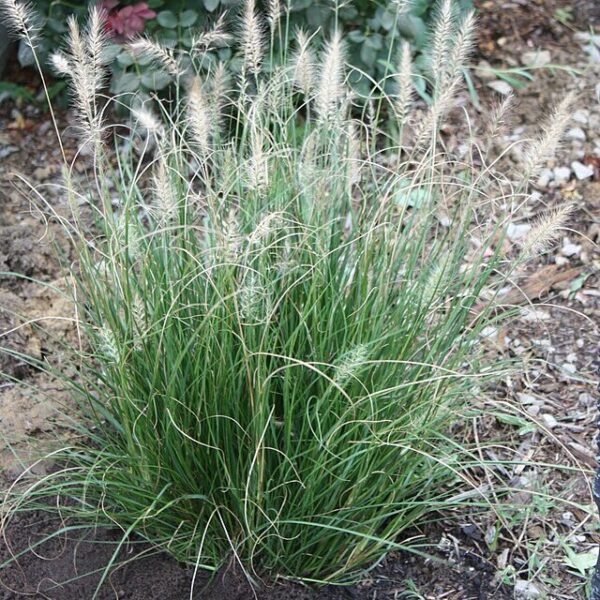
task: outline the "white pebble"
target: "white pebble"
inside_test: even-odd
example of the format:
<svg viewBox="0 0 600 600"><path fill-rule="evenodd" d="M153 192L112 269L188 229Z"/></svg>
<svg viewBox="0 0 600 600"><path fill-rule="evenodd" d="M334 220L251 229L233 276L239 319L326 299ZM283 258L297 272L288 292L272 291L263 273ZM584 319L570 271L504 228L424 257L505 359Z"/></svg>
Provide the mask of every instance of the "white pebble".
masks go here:
<svg viewBox="0 0 600 600"><path fill-rule="evenodd" d="M592 177L594 174L594 169L578 161L574 161L570 164L578 180L583 180Z"/></svg>
<svg viewBox="0 0 600 600"><path fill-rule="evenodd" d="M548 429L552 429L556 427L558 424L558 422L554 416L550 414L546 413L545 413L541 415L541 419L543 423Z"/></svg>
<svg viewBox="0 0 600 600"><path fill-rule="evenodd" d="M511 241L517 241L522 239L528 234L531 229L531 225L527 224L516 224L510 223L507 228L507 235Z"/></svg>
<svg viewBox="0 0 600 600"><path fill-rule="evenodd" d="M578 255L581 251L581 246L569 242L564 244L561 250L562 254L567 257L574 257Z"/></svg>
<svg viewBox="0 0 600 600"><path fill-rule="evenodd" d="M519 600L533 600L539 598L541 594L540 590L532 583L525 580L520 580L520 579L515 582L514 589L515 598Z"/></svg>
<svg viewBox="0 0 600 600"><path fill-rule="evenodd" d="M546 188L554 177L553 171L549 169L543 169L541 172L537 181L537 185L542 188Z"/></svg>
<svg viewBox="0 0 600 600"><path fill-rule="evenodd" d="M588 124L589 120L589 115L588 111L583 110L579 110L575 111L572 116L572 120L580 124L584 125Z"/></svg>
<svg viewBox="0 0 600 600"><path fill-rule="evenodd" d="M565 183L570 179L571 175L571 169L568 167L556 167L554 170L554 177L557 183Z"/></svg>
<svg viewBox="0 0 600 600"><path fill-rule="evenodd" d="M586 139L586 135L584 131L579 127L569 129L566 133L564 137L568 140L572 140L585 141Z"/></svg>
<svg viewBox="0 0 600 600"><path fill-rule="evenodd" d="M536 51L530 51L524 52L521 56L521 61L523 65L533 67L542 67L548 65L551 61L551 55L549 51L545 50L538 50Z"/></svg>
<svg viewBox="0 0 600 600"><path fill-rule="evenodd" d="M502 95L508 95L512 93L512 88L507 82L500 80L496 80L488 83L487 85L492 89Z"/></svg>

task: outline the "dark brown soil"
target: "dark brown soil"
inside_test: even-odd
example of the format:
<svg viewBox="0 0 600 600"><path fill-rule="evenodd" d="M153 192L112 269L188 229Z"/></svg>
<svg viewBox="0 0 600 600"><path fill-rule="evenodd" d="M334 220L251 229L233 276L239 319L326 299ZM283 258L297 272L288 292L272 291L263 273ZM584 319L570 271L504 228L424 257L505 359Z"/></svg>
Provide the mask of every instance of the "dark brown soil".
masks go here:
<svg viewBox="0 0 600 600"><path fill-rule="evenodd" d="M467 600L507 600L513 598L512 592L494 580L495 568L473 552L443 553L436 550L437 560L426 559L405 553L391 554L358 585L350 587L327 586L316 589L288 582L266 586L253 590L241 572L232 565L210 579L204 572L199 572L194 585L193 599L212 600L349 600L396 599L409 589L411 581L418 582L421 592L427 593L427 598L441 598ZM23 550L27 550L18 560L0 570L0 600L15 600L25 596L41 600L90 600L121 538L120 531L76 530L53 538L32 550L31 546L62 527L56 517L40 512L30 512L19 516L10 524L0 545L0 564ZM193 579L193 570L185 568L164 554L156 554L146 543L135 542L123 545L113 569L100 590L96 600L183 600L189 598Z"/></svg>

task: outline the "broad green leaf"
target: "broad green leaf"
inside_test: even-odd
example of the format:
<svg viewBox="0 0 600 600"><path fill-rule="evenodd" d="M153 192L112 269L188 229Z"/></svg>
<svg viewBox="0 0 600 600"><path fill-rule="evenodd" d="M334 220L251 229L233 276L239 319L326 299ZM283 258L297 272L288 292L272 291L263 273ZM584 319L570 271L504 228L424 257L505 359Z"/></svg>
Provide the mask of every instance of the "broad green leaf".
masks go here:
<svg viewBox="0 0 600 600"><path fill-rule="evenodd" d="M370 46L367 41L361 45L360 57L362 61L369 69L369 70L373 68L377 59L377 51Z"/></svg>
<svg viewBox="0 0 600 600"><path fill-rule="evenodd" d="M594 567L598 559L598 551L591 551L579 553L575 553L570 547L565 545L564 547L567 556L565 557L564 561L567 566L577 571L582 577L586 576L588 571Z"/></svg>
<svg viewBox="0 0 600 600"><path fill-rule="evenodd" d="M346 34L348 39L353 42L356 43L362 43L365 39L365 37L362 31L357 29L355 29L350 31Z"/></svg>
<svg viewBox="0 0 600 600"><path fill-rule="evenodd" d="M123 71L113 75L109 92L116 94L135 92L139 87L140 83L140 79L136 73Z"/></svg>
<svg viewBox="0 0 600 600"><path fill-rule="evenodd" d="M203 0L204 7L210 12L212 12L217 8L219 4L219 0Z"/></svg>
<svg viewBox="0 0 600 600"><path fill-rule="evenodd" d="M117 57L122 51L122 47L117 44L108 44L102 48L100 57L102 64L111 64Z"/></svg>
<svg viewBox="0 0 600 600"><path fill-rule="evenodd" d="M142 75L141 80L142 85L147 89L152 90L160 90L166 87L170 83L172 82L172 78L169 74L162 70L149 70Z"/></svg>
<svg viewBox="0 0 600 600"><path fill-rule="evenodd" d="M123 50L116 58L119 65L126 67L133 65L136 61L136 59L131 52L127 50ZM142 57L140 54L140 60Z"/></svg>
<svg viewBox="0 0 600 600"><path fill-rule="evenodd" d="M172 11L166 10L167 11L162 11L157 14L157 22L163 27L170 29L176 28L178 24L178 20L176 16Z"/></svg>
<svg viewBox="0 0 600 600"><path fill-rule="evenodd" d="M383 39L380 33L376 33L366 38L365 44L375 50L381 50L383 47Z"/></svg>
<svg viewBox="0 0 600 600"><path fill-rule="evenodd" d="M193 26L196 22L198 18L198 13L193 10L189 9L182 12L179 16L179 24L183 27L189 27Z"/></svg>

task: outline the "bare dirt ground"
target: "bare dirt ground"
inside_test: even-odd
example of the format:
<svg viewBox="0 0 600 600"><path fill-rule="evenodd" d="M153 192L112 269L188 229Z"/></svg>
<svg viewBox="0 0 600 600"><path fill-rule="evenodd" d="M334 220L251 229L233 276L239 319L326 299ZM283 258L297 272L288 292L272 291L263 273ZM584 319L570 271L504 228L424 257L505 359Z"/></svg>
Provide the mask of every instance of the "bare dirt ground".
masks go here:
<svg viewBox="0 0 600 600"><path fill-rule="evenodd" d="M495 69L513 69L508 75L525 83L523 87L512 85L518 100L507 128L505 143L535 135L540 121L569 89L578 93L565 145L540 176L520 220L514 223L509 238L515 249L536 219L566 202L576 207L555 248L531 265L504 300L522 306L521 317L507 330L491 330L487 339L491 353L523 359L523 372L504 380L480 398L489 416L470 425L472 440L505 440L506 451L495 445L483 450L507 461L498 473L515 493L484 514L444 519L420 532L436 546L439 562L392 554L357 587L314 592L289 585L259 592L259 598L337 599L416 598L460 600L516 598L583 599L600 538L589 486L595 465L594 452L600 289L600 43L584 34L600 30L600 7L595 1L523 0L479 0L480 35L474 62L475 83L483 106L506 91L506 82ZM68 210L60 188L60 158L47 115L38 109L4 102L0 106L0 342L15 352L10 358L0 353L0 371L10 376L0 380L0 471L6 485L22 472L28 459L68 441L66 425L74 410L59 384L18 358L20 352L64 368L63 344L78 344L66 279L56 252L69 262L69 246L59 224L42 219L22 193L26 186L13 175L20 171L36 186L41 185L56 213ZM36 598L85 599L92 595L94 576L52 590L48 579L69 579L78 570L101 567L105 554L66 540L64 546L45 549L45 556L60 557L54 562L32 558L21 561L33 595L41 578L47 578ZM99 598L178 599L188 597L191 574L163 557L153 557L119 570ZM253 597L241 578L230 571L217 578L197 597L243 599ZM10 535L15 547L29 542L49 527L35 514ZM5 571L0 578L13 591L0 589L0 598L13 598L27 587L16 571ZM465 128L449 126L445 132L449 148L459 148ZM463 103L475 124L485 122L487 109L476 110L466 92ZM534 81L524 81L515 69L530 68ZM74 562L73 546L81 550ZM0 553L0 562L7 556L5 547ZM65 114L60 126L69 124Z"/></svg>

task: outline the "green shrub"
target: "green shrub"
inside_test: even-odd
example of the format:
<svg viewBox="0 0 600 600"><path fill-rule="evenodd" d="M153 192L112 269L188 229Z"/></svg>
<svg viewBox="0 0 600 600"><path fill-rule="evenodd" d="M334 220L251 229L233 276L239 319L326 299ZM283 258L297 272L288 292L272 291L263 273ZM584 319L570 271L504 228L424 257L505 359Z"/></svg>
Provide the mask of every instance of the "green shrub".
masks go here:
<svg viewBox="0 0 600 600"><path fill-rule="evenodd" d="M424 76L415 78L414 82L420 93L426 94L426 79L429 75L427 45L430 23L434 14L435 0L412 0L403 14L397 15L394 2L387 3L368 0L340 4L339 10L331 0L290 0L284 28L288 35L300 27L328 38L336 22L342 25L348 53L348 61L355 68L349 76L353 87L366 95L375 81L379 81L394 69L390 64L398 50L398 43L403 39L409 41L416 57L415 64L416 71ZM194 33L207 27L224 12L237 12L242 0L208 0L192 3L175 0L150 0L146 3L157 15L145 23L145 33L168 47L189 51L194 41ZM139 92L147 96L168 86L175 78L167 71L156 72L147 61L131 52L122 39L106 47L104 60L111 64L111 93ZM67 30L66 21L71 14L83 22L90 2L83 2L79 5L53 0L38 0L35 4L45 35L38 49L43 64L47 64L47 56L59 46ZM238 66L229 43L206 55L204 67L214 60L231 61L230 68L235 72ZM19 61L24 66L34 65L32 53L24 42L19 45ZM455 0L455 6L463 11L472 8L472 0ZM116 8L139 3L130 1L120 3ZM285 9L289 4L282 0L280 5ZM273 3L264 1L265 9Z"/></svg>
<svg viewBox="0 0 600 600"><path fill-rule="evenodd" d="M527 182L555 144L568 114L566 102L540 140L526 151L525 180L515 189L470 151L460 160L444 152L438 131L459 83L474 21L453 22L448 1L441 11L431 53L436 83L430 110L418 114L412 106L410 51L405 46L393 95L384 99L396 121L389 130L376 120L377 110L364 122L355 119L344 77L344 43L334 34L318 56L304 37L272 73L261 70L269 49L250 1L244 12L240 45L244 59L239 80L228 80L223 68L191 81L176 107L156 115L140 108L130 134L142 156L108 144L97 94L103 79L101 24L95 14L85 34L71 21L71 50L59 60L71 75L83 142L95 158L90 180L76 185L66 164L65 190L74 211L66 226L79 252L76 301L86 345L74 353L82 378L71 384L86 417L82 443L59 454L66 466L35 482L13 502L11 515L55 494L62 515L97 526L121 527L125 539L133 532L196 568L216 569L235 555L252 580L265 574L339 583L357 576L389 550L407 545L401 534L436 510L483 502L475 474L486 466L459 434L465 414L477 414L472 399L482 382L499 375L482 354L481 329L508 317L506 311L492 317L495 295L515 268L551 239L565 212L553 215L533 229L519 256L509 263L502 253L503 234ZM178 64L164 48L148 42L143 50L176 74ZM81 201L96 218L92 231L84 226L90 213L80 214ZM491 120L490 138L503 116L504 105ZM480 221L483 208L497 220ZM13 26L23 34L23 25L15 16Z"/></svg>

